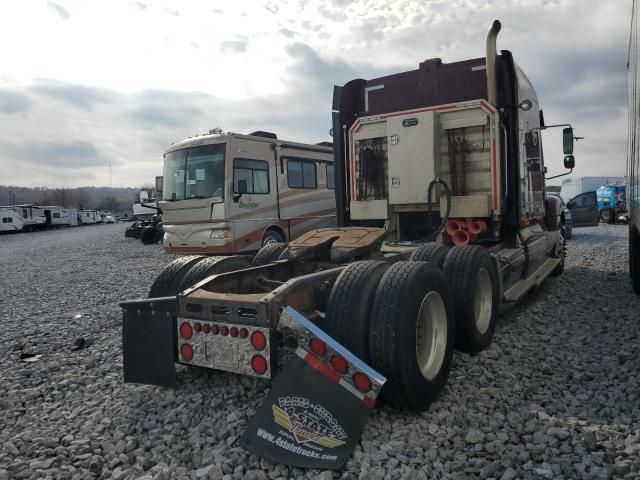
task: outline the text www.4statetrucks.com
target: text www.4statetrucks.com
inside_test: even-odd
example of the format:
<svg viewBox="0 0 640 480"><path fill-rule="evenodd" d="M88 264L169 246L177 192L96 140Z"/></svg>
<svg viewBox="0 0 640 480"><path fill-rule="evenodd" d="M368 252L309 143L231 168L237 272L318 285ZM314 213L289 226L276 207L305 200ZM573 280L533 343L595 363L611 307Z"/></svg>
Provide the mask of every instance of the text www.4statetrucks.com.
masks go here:
<svg viewBox="0 0 640 480"><path fill-rule="evenodd" d="M305 448L299 445L297 445L283 438L283 436L289 436L284 432L280 430L279 435L274 435L260 428L259 428L257 433L259 437L279 447L291 452L304 456L325 460L337 460L337 455L331 455L321 454L313 450Z"/></svg>

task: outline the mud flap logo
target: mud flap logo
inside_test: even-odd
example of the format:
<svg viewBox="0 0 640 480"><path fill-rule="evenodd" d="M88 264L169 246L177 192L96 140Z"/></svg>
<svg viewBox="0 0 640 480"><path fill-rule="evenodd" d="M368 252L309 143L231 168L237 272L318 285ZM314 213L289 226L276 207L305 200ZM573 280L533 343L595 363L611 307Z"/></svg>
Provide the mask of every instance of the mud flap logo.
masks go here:
<svg viewBox="0 0 640 480"><path fill-rule="evenodd" d="M303 468L338 469L342 467L353 451L361 435L371 410L360 400L340 385L320 374L301 358L294 354L283 372L274 379L272 388L252 419L239 442L244 448L255 454L275 462Z"/></svg>
<svg viewBox="0 0 640 480"><path fill-rule="evenodd" d="M334 417L323 406L310 402L307 398L293 397L281 397L277 399L280 406L272 405L272 409L275 423L288 430L293 436L297 443L301 444L312 442L324 447L333 448L344 444L347 436Z"/></svg>

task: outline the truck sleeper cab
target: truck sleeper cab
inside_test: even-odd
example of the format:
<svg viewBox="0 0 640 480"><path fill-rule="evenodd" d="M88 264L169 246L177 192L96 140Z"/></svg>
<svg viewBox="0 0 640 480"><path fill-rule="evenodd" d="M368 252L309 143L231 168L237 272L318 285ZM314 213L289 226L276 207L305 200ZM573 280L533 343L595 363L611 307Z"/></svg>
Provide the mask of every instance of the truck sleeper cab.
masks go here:
<svg viewBox="0 0 640 480"><path fill-rule="evenodd" d="M217 132L195 137L173 144L165 154L162 209L165 233L163 244L166 253L217 254L230 254L256 251L266 244L284 242L311 229L334 226L335 220L332 149L327 144L311 145L278 140L275 135L267 132L255 132L250 135Z"/></svg>

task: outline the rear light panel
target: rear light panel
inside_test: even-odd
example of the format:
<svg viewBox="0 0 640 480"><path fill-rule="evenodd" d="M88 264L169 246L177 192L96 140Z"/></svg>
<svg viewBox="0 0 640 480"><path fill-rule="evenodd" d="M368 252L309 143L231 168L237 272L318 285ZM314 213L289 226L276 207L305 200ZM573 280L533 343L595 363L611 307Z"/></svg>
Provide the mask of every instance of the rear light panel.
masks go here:
<svg viewBox="0 0 640 480"><path fill-rule="evenodd" d="M207 321L199 319L177 318L178 332L178 359L180 363L264 378L271 378L271 370L272 364L271 355L270 332L268 328L245 325L236 325L224 322Z"/></svg>

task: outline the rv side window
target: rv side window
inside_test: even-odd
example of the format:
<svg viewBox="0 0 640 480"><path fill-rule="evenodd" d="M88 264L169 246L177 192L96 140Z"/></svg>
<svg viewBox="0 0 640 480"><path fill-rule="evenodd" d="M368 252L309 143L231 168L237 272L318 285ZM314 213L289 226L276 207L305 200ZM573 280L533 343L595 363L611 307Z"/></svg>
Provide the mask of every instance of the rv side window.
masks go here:
<svg viewBox="0 0 640 480"><path fill-rule="evenodd" d="M60 213L54 213L53 216L53 218L60 218Z"/></svg>
<svg viewBox="0 0 640 480"><path fill-rule="evenodd" d="M3 223L12 223L12 220L14 220L10 217L3 217Z"/></svg>
<svg viewBox="0 0 640 480"><path fill-rule="evenodd" d="M326 164L326 179L327 189L331 190L335 190L335 185L334 168L333 164Z"/></svg>
<svg viewBox="0 0 640 480"><path fill-rule="evenodd" d="M241 159L236 158L233 163L234 167L233 174L233 189L234 193L241 193L238 187L239 181L244 181L246 186L246 194L266 194L270 193L269 176L269 169L268 162L259 160Z"/></svg>
<svg viewBox="0 0 640 480"><path fill-rule="evenodd" d="M312 160L294 160L288 159L287 166L288 186L291 188L300 188L313 189L317 188L317 175L315 162Z"/></svg>

